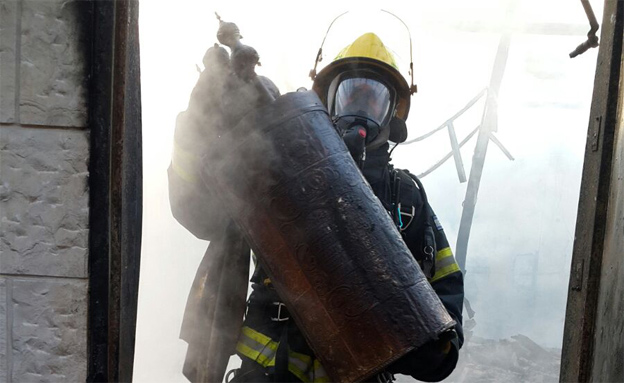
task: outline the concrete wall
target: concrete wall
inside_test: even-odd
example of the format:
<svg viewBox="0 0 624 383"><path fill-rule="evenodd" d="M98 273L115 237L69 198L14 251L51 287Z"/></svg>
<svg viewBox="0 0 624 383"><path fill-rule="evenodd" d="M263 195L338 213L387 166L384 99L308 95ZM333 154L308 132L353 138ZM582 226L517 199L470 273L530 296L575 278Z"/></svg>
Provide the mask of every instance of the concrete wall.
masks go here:
<svg viewBox="0 0 624 383"><path fill-rule="evenodd" d="M87 128L87 53L81 9L87 2L61 0L0 0L0 382L47 381L70 382L85 381L87 362L87 324L88 196L89 132Z"/></svg>

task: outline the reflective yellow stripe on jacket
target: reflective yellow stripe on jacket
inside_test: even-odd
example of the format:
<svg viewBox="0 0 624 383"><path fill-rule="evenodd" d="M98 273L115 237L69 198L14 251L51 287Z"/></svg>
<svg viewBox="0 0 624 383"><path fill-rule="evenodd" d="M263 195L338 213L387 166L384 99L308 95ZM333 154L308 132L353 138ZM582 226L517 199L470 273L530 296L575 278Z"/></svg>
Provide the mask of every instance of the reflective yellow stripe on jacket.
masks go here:
<svg viewBox="0 0 624 383"><path fill-rule="evenodd" d="M240 337L236 349L239 354L255 361L264 367L275 366L275 359L279 343L275 341L263 334L246 326L242 328ZM312 357L289 350L289 361L288 370L304 382L309 383L322 382L328 382L329 378L318 360L312 358Z"/></svg>
<svg viewBox="0 0 624 383"><path fill-rule="evenodd" d="M246 326L242 328L240 337L236 349L239 353L259 363L264 367L273 366L275 365L275 357L279 344L268 337Z"/></svg>
<svg viewBox="0 0 624 383"><path fill-rule="evenodd" d="M183 149L176 143L174 143L173 153L172 158L171 167L179 177L190 183L195 183L197 179L196 174L196 164L197 160L193 154L189 151Z"/></svg>
<svg viewBox="0 0 624 383"><path fill-rule="evenodd" d="M460 269L453 255L452 251L450 247L446 247L437 251L435 262L435 273L433 277L430 281L431 283L443 278L453 273L460 271Z"/></svg>

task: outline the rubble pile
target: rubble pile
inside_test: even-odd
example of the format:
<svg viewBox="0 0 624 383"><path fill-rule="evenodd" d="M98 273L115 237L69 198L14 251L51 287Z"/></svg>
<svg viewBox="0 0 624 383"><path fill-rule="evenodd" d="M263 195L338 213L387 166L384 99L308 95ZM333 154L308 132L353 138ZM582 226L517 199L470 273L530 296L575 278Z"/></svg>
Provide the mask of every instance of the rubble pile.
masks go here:
<svg viewBox="0 0 624 383"><path fill-rule="evenodd" d="M464 346L460 354L460 360L454 373L449 377L447 381L460 382L502 382L517 383L531 382L535 383L544 382L558 382L559 378L560 358L560 350L549 350L540 346L524 335L516 335L508 339L495 340L472 337Z"/></svg>
<svg viewBox="0 0 624 383"><path fill-rule="evenodd" d="M484 382L503 383L553 383L559 381L560 358L561 350L557 349L545 349L524 335L515 335L508 339L495 340L491 339L485 339L473 336L466 342L461 350L458 364L454 372L444 381L453 382L479 383ZM412 378L399 375L395 377L399 383L415 382Z"/></svg>

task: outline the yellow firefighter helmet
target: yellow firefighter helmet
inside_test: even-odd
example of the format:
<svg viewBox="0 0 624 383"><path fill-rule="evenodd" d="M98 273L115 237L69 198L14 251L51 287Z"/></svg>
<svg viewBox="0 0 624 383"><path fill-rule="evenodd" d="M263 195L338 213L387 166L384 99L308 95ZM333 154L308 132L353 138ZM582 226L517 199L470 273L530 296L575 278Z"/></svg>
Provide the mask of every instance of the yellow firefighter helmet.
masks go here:
<svg viewBox="0 0 624 383"><path fill-rule="evenodd" d="M392 117L397 117L402 120L406 121L409 111L411 94L415 91L415 87L410 87L405 79L398 69L393 53L387 48L376 34L368 32L362 35L339 52L336 58L316 75L312 74L314 78L313 89L327 108L332 116L339 114L345 101L349 99L350 93L355 92L362 94L363 89L368 89L368 93L374 92L378 98L379 107L384 110L378 113L386 113L377 117L378 123L382 126L388 123Z"/></svg>

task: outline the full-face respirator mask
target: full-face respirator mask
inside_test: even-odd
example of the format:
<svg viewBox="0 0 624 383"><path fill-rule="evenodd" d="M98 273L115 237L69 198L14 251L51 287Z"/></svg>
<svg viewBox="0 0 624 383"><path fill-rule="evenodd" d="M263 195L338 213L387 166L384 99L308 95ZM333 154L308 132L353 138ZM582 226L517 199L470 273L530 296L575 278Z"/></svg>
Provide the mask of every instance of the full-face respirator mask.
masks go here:
<svg viewBox="0 0 624 383"><path fill-rule="evenodd" d="M352 77L340 80L335 87L336 91L331 103L331 114L338 133L342 136L344 141L357 164L361 167L366 157L366 151L376 149L388 141L390 134L389 124L394 110L394 95L390 88L381 82L370 78Z"/></svg>

